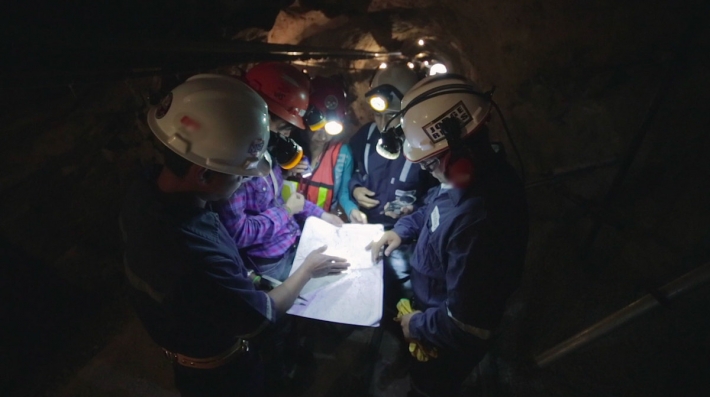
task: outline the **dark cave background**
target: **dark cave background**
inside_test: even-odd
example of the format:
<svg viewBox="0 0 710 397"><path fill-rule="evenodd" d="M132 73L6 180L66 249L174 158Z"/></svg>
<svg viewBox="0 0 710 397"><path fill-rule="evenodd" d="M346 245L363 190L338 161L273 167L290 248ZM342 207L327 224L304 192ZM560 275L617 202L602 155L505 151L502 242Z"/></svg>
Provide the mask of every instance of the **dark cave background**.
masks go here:
<svg viewBox="0 0 710 397"><path fill-rule="evenodd" d="M416 39L427 38L427 49L485 88L497 87L496 95L524 163L531 214L531 235L523 284L511 301L495 363L499 372L497 394L517 396L703 396L710 383L710 288L705 284L541 370L532 366L532 357L710 259L710 165L708 161L710 113L710 7L702 1L523 0L519 1L412 0L304 1L128 1L121 2L31 1L9 3L2 22L3 54L0 166L0 283L2 326L0 330L0 394L8 396L61 395L62 387L134 317L126 300L117 223L123 193L140 170L156 157L144 117L150 101L194 72L223 71L270 58L259 49L247 53L226 51L258 42L414 54ZM334 59L296 61L312 74L342 73L350 85L350 134L370 117L362 99L372 70L381 60ZM520 169L498 117L491 122L494 138L507 146L511 163Z"/></svg>

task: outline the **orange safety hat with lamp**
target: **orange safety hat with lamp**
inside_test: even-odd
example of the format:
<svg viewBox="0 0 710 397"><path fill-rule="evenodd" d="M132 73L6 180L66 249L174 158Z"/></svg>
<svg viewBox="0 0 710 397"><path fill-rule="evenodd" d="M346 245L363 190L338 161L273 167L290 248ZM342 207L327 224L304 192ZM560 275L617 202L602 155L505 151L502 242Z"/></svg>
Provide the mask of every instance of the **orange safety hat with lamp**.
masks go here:
<svg viewBox="0 0 710 397"><path fill-rule="evenodd" d="M304 119L310 130L315 132L323 128L330 135L339 135L343 130L343 122L346 111L346 95L342 83L331 77L315 76L311 82L311 91L309 107L304 117Z"/></svg>
<svg viewBox="0 0 710 397"><path fill-rule="evenodd" d="M312 89L309 110L304 118L312 132L316 133L322 129L331 137L340 134L343 130L343 123L346 112L346 94L342 82L333 77L316 76L311 82ZM286 201L293 192L301 192L310 201L323 208L326 212L330 212L334 197L335 179L335 166L343 144L339 142L328 142L319 159L310 159L318 164L310 177L302 177L299 182L285 180L282 195Z"/></svg>
<svg viewBox="0 0 710 397"><path fill-rule="evenodd" d="M211 170L228 174L248 176L263 176L269 173L270 167L267 157L267 143L269 139L269 118L267 104L257 93L244 83L227 76L211 74L199 74L188 79L165 96L159 105L149 111L147 119L152 132L163 144L188 161ZM238 126L243 133L234 134L234 126Z"/></svg>
<svg viewBox="0 0 710 397"><path fill-rule="evenodd" d="M445 175L454 186L462 188L468 186L473 178L473 160L461 140L476 133L489 119L492 107L491 92L484 93L476 84L461 76L452 74L442 74L428 77L416 84L402 99L402 128L405 140L402 149L406 158L413 163L421 163L431 170L437 162L442 162Z"/></svg>
<svg viewBox="0 0 710 397"><path fill-rule="evenodd" d="M289 64L274 62L267 62L255 65L247 71L244 77L248 85L260 94L268 105L269 111L291 124L301 129L305 128L303 121L309 102L310 83L307 76L302 72Z"/></svg>

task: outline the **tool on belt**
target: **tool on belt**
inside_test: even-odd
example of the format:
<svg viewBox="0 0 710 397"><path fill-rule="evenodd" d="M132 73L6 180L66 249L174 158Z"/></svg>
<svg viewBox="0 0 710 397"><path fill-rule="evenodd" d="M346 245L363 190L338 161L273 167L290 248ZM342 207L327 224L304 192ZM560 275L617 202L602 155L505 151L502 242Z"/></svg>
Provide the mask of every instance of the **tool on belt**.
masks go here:
<svg viewBox="0 0 710 397"><path fill-rule="evenodd" d="M409 350L413 357L414 357L421 362L425 362L432 358L438 358L438 353L437 349L433 347L429 348L416 341L412 341L409 345ZM412 313L414 311L409 300L410 299L400 299L396 306L398 310L397 319L398 320L402 318L406 314Z"/></svg>

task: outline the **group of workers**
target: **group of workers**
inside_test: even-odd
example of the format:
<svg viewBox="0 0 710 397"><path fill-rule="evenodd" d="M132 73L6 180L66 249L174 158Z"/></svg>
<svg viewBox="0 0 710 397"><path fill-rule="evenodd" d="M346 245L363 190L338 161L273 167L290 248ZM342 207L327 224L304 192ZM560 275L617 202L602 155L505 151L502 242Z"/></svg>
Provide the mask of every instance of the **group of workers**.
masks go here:
<svg viewBox="0 0 710 397"><path fill-rule="evenodd" d="M310 278L341 273L349 266L347 259L324 255L326 246L311 252L296 270L291 269L305 218L314 216L337 226L348 222L384 224L385 234L369 246L375 263L383 256L386 274L385 313L395 312L398 298L410 298L414 310L396 317L403 339L437 351L436 357L423 362L413 358L409 368L412 396L454 396L469 373L482 358L495 335L508 298L520 282L527 242L527 210L522 183L501 152L493 150L486 125L492 111L491 97L463 76L445 74L421 78L405 64L394 63L377 71L365 96L374 111L374 122L364 125L347 143L342 139L347 105L343 80L336 77L309 76L289 64L269 62L255 65L240 77L211 74L194 75L174 89L148 112L147 121L160 145L165 160L133 185L127 196L120 221L125 247L125 269L136 311L148 333L173 363L176 386L183 396L257 396L271 394L272 368L262 353L283 340L284 316Z"/></svg>

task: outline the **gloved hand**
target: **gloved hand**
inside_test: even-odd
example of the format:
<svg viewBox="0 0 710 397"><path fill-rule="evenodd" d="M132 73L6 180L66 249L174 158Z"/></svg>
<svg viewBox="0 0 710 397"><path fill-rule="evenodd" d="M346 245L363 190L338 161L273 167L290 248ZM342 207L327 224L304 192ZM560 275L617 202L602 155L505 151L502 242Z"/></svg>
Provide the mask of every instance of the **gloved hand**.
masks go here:
<svg viewBox="0 0 710 397"><path fill-rule="evenodd" d="M430 359L438 357L438 350L434 347L429 348L425 346L418 341L411 341L409 345L409 350L413 357L414 357L421 362L425 362ZM408 299L400 299L396 306L398 310L398 314L394 321L400 321L403 316L414 312L411 303Z"/></svg>

